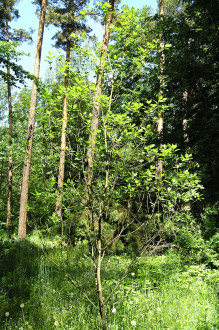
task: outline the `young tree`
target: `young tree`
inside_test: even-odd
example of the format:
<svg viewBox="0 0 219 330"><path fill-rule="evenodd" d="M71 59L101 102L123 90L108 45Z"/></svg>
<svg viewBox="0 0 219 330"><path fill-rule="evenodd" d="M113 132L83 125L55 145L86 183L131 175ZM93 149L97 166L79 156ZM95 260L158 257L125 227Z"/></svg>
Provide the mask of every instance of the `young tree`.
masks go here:
<svg viewBox="0 0 219 330"><path fill-rule="evenodd" d="M35 120L35 116L37 97L37 79L39 78L40 64L42 46L43 36L45 21L45 17L47 4L47 0L42 0L40 17L38 33L37 44L35 57L34 72L34 79L32 87L31 100L29 112L28 128L27 133L27 144L25 152L24 163L22 184L21 197L19 218L18 231L18 239L23 241L26 237L27 208L28 197L29 183L30 171L32 150L33 138Z"/></svg>
<svg viewBox="0 0 219 330"><path fill-rule="evenodd" d="M103 37L98 70L94 95L93 102L92 116L91 123L87 154L86 160L87 160L86 176L85 180L86 186L85 188L88 194L87 198L89 202L89 194L91 191L93 172L94 157L98 126L99 128L99 121L101 105L101 100L100 100L102 92L103 77L105 68L108 50L110 34L110 29L113 19L113 14L114 10L115 0L110 0L109 3L105 2L103 6L107 5L107 13L105 25L105 31ZM99 305L99 310L102 322L102 329L105 330L107 329L106 320L105 306L103 298L103 294L101 276L101 264L103 256L102 245L102 213L103 211L101 202L99 217L98 218L98 236L96 242L96 246L98 257L97 263L95 267L96 269L97 289ZM106 168L106 172L105 193L108 188L108 173Z"/></svg>

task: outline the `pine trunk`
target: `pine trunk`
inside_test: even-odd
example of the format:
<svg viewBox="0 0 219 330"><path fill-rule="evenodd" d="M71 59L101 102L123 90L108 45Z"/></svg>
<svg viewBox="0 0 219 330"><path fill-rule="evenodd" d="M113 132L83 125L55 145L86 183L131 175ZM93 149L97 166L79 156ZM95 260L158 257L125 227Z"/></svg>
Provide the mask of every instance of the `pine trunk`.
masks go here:
<svg viewBox="0 0 219 330"><path fill-rule="evenodd" d="M111 7L108 14L107 20L105 26L105 31L103 37L103 43L101 51L100 59L99 68L97 76L96 87L94 97L92 114L91 127L91 132L89 138L89 145L86 158L87 162L87 166L86 171L87 171L86 180L86 190L89 191L91 185L93 173L93 169L94 157L96 142L97 132L99 124L100 108L100 97L102 93L102 84L105 66L108 49L109 40L110 34L110 25L112 24L114 5L115 0L111 0L110 3Z"/></svg>
<svg viewBox="0 0 219 330"><path fill-rule="evenodd" d="M70 61L70 40L68 39L67 43L66 56L66 60L67 68L65 72L65 81L64 83L66 91L63 102L63 116L62 121L61 140L60 161L59 165L58 184L58 193L56 203L56 207L55 211L60 220L62 221L62 195L63 189L64 173L65 163L66 141L66 136L67 122L68 100L67 94L68 90L69 82L69 66L68 68Z"/></svg>
<svg viewBox="0 0 219 330"><path fill-rule="evenodd" d="M12 170L13 166L12 157L12 149L11 151L12 143L12 131L13 133L12 124L12 105L11 92L11 88L9 80L8 80L7 84L8 96L8 100L9 120L9 148L10 146L8 165L8 192L7 211L7 215L6 226L10 228L11 223L12 203L12 190L13 174ZM9 42L9 40L8 21L6 19L6 41ZM11 66L7 65L7 75L9 78L10 74L10 67Z"/></svg>
<svg viewBox="0 0 219 330"><path fill-rule="evenodd" d="M18 230L18 239L23 241L26 237L26 233L27 211L28 194L29 188L29 182L31 162L32 149L34 128L35 120L35 115L37 99L37 84L33 81L30 106L29 113L28 127L27 134L27 144L25 153L23 173L20 208ZM47 4L47 0L42 0L40 18L38 33L36 53L35 56L34 72L34 76L37 80L39 78L40 64L42 45L44 29L45 21L45 17Z"/></svg>

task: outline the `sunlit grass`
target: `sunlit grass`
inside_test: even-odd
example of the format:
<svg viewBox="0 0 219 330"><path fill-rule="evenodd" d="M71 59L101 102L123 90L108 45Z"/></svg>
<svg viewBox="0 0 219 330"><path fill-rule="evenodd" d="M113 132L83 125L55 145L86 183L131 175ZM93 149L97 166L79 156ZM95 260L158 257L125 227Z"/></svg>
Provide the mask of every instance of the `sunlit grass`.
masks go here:
<svg viewBox="0 0 219 330"><path fill-rule="evenodd" d="M81 292L85 291L92 301L97 304L94 273L91 261L86 250L65 247L46 241L43 246L47 248L47 254L43 252L42 245L39 238L33 237L29 241L22 245L15 244L2 255L0 261L1 275L0 303L1 323L1 329L101 329L99 314L83 296ZM187 265L178 254L172 252L163 256L145 257L138 258L136 263L129 272L125 279L115 292L107 306L107 320L109 329L215 329L219 328L217 316L217 291L218 271L208 269L203 265ZM108 256L104 258L102 273L105 299L125 270L131 260L130 256ZM80 291L70 283L66 277L66 273L81 287ZM52 260L61 267L56 266Z"/></svg>

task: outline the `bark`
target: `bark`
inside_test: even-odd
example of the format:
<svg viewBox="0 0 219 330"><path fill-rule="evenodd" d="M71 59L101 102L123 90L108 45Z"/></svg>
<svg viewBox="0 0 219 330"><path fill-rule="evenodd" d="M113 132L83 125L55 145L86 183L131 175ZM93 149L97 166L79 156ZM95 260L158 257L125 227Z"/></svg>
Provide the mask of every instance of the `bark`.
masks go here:
<svg viewBox="0 0 219 330"><path fill-rule="evenodd" d="M183 108L184 118L182 123L183 129L183 138L184 142L185 152L188 153L190 152L189 143L188 126L187 111L188 95L188 91L185 89L183 93ZM191 209L191 201L189 201L183 205L182 208L185 211L190 211Z"/></svg>
<svg viewBox="0 0 219 330"><path fill-rule="evenodd" d="M12 149L11 151L12 143L12 135L13 131L12 126L12 108L11 89L10 82L8 81L7 86L8 96L8 100L9 120L9 148L10 146L8 165L8 192L7 211L7 216L6 225L8 228L11 224L12 202L12 190L13 174L12 170L13 166L12 157ZM9 40L8 21L6 19L6 41L9 42ZM10 74L10 67L11 66L7 65L7 74L8 78Z"/></svg>
<svg viewBox="0 0 219 330"><path fill-rule="evenodd" d="M109 11L105 26L105 31L103 37L102 47L100 56L100 60L96 83L96 87L94 95L93 108L92 112L91 127L91 132L89 138L89 145L86 158L87 162L87 166L86 171L87 171L86 180L86 190L89 191L92 182L93 172L93 168L95 149L96 144L97 132L99 124L100 108L100 97L102 93L102 84L105 66L108 49L110 33L110 25L112 24L114 5L115 0L111 0L110 3L111 7Z"/></svg>
<svg viewBox="0 0 219 330"><path fill-rule="evenodd" d="M99 310L102 323L102 329L105 330L107 329L106 319L105 306L103 298L103 294L101 276L101 265L103 256L102 249L102 231L103 211L105 199L109 184L109 178L108 161L108 157L106 160L105 181L105 189L103 195L102 200L100 204L100 209L98 223L98 237L97 242L98 260L96 269L97 289L99 305ZM104 137L105 140L106 154L108 149L107 142L107 137L106 126L105 128Z"/></svg>
<svg viewBox="0 0 219 330"><path fill-rule="evenodd" d="M20 211L19 215L18 236L18 240L24 240L26 237L27 208L29 186L29 182L31 162L32 149L34 129L35 120L35 116L37 97L37 86L34 80L32 86L31 100L29 112L28 128L27 133L27 144L25 153L22 184L21 194ZM45 21L45 17L47 4L47 0L42 0L40 18L38 33L36 52L35 57L34 72L34 76L37 80L39 78L40 64L42 46L43 36Z"/></svg>
<svg viewBox="0 0 219 330"><path fill-rule="evenodd" d="M63 117L62 121L61 140L60 161L59 166L58 183L57 190L58 188L58 193L56 203L56 207L55 212L58 217L62 222L62 196L63 188L64 174L65 162L66 142L66 138L67 120L68 102L67 91L69 84L69 70L68 66L70 62L70 40L68 40L67 43L66 56L66 60L67 68L65 72L65 81L64 83L66 91L63 102Z"/></svg>
<svg viewBox="0 0 219 330"><path fill-rule="evenodd" d="M99 304L99 310L102 323L102 329L105 330L107 329L106 322L106 316L105 307L103 299L103 292L101 280L101 272L100 274L101 268L102 255L101 240L101 233L100 233L97 244L98 254L97 273L97 289ZM99 221L99 231L101 231L101 218Z"/></svg>
<svg viewBox="0 0 219 330"><path fill-rule="evenodd" d="M163 88L165 76L164 77L165 60L165 56L164 49L165 45L164 40L163 33L161 30L160 35L160 62L160 77L161 75L160 82L160 89L159 93L162 98L164 96L164 92ZM158 111L158 125L157 123L158 138L160 142L160 149L163 141L163 136L164 116L163 111L159 106ZM164 0L159 0L159 9L160 21L162 22L164 18ZM159 160L158 163L156 171L159 178L161 176L163 169L163 164L162 160Z"/></svg>
<svg viewBox="0 0 219 330"><path fill-rule="evenodd" d="M182 123L183 129L183 137L186 154L187 153L189 152L189 148L188 144L189 142L188 127L187 110L188 96L188 92L186 89L183 93L183 108L184 118Z"/></svg>

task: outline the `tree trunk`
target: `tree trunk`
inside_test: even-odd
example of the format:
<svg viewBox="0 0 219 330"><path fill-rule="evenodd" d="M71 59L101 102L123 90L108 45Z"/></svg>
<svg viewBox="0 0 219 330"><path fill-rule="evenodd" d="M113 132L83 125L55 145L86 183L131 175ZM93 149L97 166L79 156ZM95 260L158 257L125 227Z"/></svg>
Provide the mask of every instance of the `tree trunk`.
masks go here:
<svg viewBox="0 0 219 330"><path fill-rule="evenodd" d="M11 150L12 144L12 107L11 92L11 88L9 80L8 80L7 84L8 96L8 100L9 120L9 144L10 152L9 150L8 170L8 192L7 211L7 216L6 225L8 228L11 224L12 203L12 190L13 174L12 170L13 166L12 157L12 148ZM6 41L9 42L9 40L8 21L6 19ZM10 74L10 67L11 66L7 65L7 74L8 78Z"/></svg>
<svg viewBox="0 0 219 330"><path fill-rule="evenodd" d="M188 143L189 145L189 141L188 128L187 109L188 97L188 91L185 89L183 93L183 112L184 118L182 123L183 129L183 137L185 152L188 153L189 153L190 149ZM187 201L182 207L183 210L186 211L190 211L191 209L191 201Z"/></svg>
<svg viewBox="0 0 219 330"><path fill-rule="evenodd" d="M67 42L66 57L66 61L67 67L65 71L65 81L64 83L66 91L63 102L63 116L62 123L61 140L60 161L59 165L58 184L58 193L56 203L56 207L55 212L58 217L62 222L62 193L63 189L64 173L65 163L66 141L66 137L67 121L68 99L67 93L69 84L69 66L68 68L70 61L70 42L69 38Z"/></svg>
<svg viewBox="0 0 219 330"><path fill-rule="evenodd" d="M165 57L164 48L165 46L163 34L162 30L159 37L160 39L160 76L161 74L160 83L160 89L159 93L162 98L163 98L164 94L164 83L165 75L164 77ZM164 117L163 110L159 108L161 107L158 104L158 123L157 125L158 137L160 144L160 149L163 141L163 133ZM162 22L164 18L164 0L159 0L159 9L160 21ZM163 164L162 160L158 160L158 163L156 171L159 178L161 178L161 176L163 169Z"/></svg>
<svg viewBox="0 0 219 330"><path fill-rule="evenodd" d="M109 40L110 34L110 25L112 24L114 5L115 0L110 0L111 7L108 14L107 20L105 26L105 31L103 37L103 43L101 51L100 58L99 68L97 76L95 94L94 92L93 106L91 124L91 130L89 138L89 148L88 146L86 161L87 159L87 165L86 172L87 170L86 181L86 190L89 191L91 185L93 173L93 169L94 157L96 142L97 132L99 124L100 108L100 97L102 93L102 84L105 66L108 49Z"/></svg>
<svg viewBox="0 0 219 330"><path fill-rule="evenodd" d="M20 211L19 215L18 236L18 240L24 240L26 237L27 208L28 197L30 172L31 162L32 149L34 128L35 120L35 116L37 97L37 86L35 81L33 81L32 87L31 100L29 112L28 128L27 133L27 144L25 153L23 173L22 187L21 194ZM45 17L47 4L47 0L42 0L41 7L40 19L38 33L36 52L35 57L34 72L34 76L37 80L39 78L40 64L42 46L43 36L45 21Z"/></svg>
<svg viewBox="0 0 219 330"><path fill-rule="evenodd" d="M184 118L182 123L183 129L183 138L185 150L186 153L189 153L189 147L188 142L189 144L188 126L187 111L188 96L188 92L186 89L183 93L183 114Z"/></svg>
<svg viewBox="0 0 219 330"><path fill-rule="evenodd" d="M93 106L91 124L91 130L89 138L89 144L87 152L87 166L86 170L87 172L85 180L86 180L86 191L89 192L92 183L93 169L94 158L97 132L99 124L100 108L100 97L102 93L102 84L105 66L108 49L109 40L110 34L110 26L112 22L114 6L114 0L110 0L111 7L109 10L108 15L105 26L105 31L103 37L103 43L101 51L100 58L99 68L97 76L95 94L94 92ZM107 329L106 318L105 306L103 298L103 294L101 278L101 264L103 255L102 254L102 235L103 205L105 197L106 192L108 187L108 157L106 160L106 176L105 189L102 202L101 201L98 223L98 235L97 244L98 260L96 270L97 289L99 305L99 311L102 323L102 329L105 330ZM107 153L107 145L106 126L105 128L104 135L106 151Z"/></svg>
<svg viewBox="0 0 219 330"><path fill-rule="evenodd" d="M107 329L106 320L105 307L103 299L103 295L101 279L101 265L102 257L101 238L101 232L100 233L98 239L97 245L98 253L98 259L96 276L97 278L97 287L99 306L99 310L101 318L102 324L102 329L105 330ZM99 231L101 231L101 220L100 218L99 223Z"/></svg>

